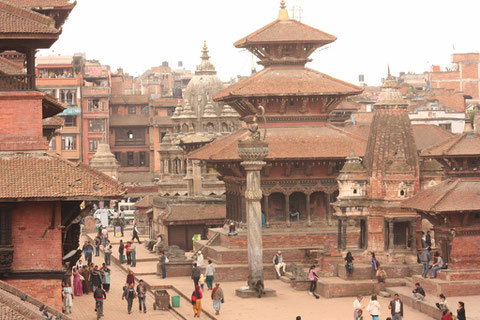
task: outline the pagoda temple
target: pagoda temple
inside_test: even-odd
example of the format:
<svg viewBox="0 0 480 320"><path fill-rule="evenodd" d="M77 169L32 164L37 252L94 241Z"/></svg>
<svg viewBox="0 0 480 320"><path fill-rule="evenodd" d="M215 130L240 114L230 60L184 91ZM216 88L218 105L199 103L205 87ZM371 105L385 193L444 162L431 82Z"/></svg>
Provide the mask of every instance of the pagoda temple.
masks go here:
<svg viewBox="0 0 480 320"><path fill-rule="evenodd" d="M352 147L359 154L363 155L367 141L363 138L355 136L327 123L328 114L345 98L362 92L361 88L305 67L310 55L318 48L335 41L336 37L290 18L282 0L278 19L236 42L235 47L247 49L260 59L258 63L265 68L214 95L214 101L230 105L239 113L242 120L248 123L259 113L259 107L264 106L266 122L259 121L259 125L266 130L266 140L269 145L269 154L265 160L267 164L262 171L261 189L263 193L262 208L268 228L282 230L287 227L312 229L316 225L326 227L332 225L330 203L335 200L338 187L335 179ZM245 173L240 164L241 160L237 151L237 141L246 137L250 132L243 128L191 153L190 158L204 161L220 173L225 184L227 201L227 219L239 222L246 221L244 192L245 188Z"/></svg>

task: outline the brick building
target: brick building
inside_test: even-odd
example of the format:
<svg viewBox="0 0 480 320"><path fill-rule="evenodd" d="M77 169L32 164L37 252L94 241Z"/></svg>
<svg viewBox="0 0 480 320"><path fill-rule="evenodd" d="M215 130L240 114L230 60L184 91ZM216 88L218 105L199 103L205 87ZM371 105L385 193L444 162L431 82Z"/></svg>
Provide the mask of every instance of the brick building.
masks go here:
<svg viewBox="0 0 480 320"><path fill-rule="evenodd" d="M86 61L82 67L83 71L83 81L81 101L82 115L82 142L83 162L88 164L97 150L98 145L103 141L109 143L109 135L108 131L110 110L109 106L110 102L110 68L95 61Z"/></svg>
<svg viewBox="0 0 480 320"><path fill-rule="evenodd" d="M82 152L82 130L81 89L83 81L82 73L78 70L74 70L73 56L48 56L37 58L36 72L37 76L37 88L57 99L63 105L67 107L60 115L64 120L64 125L60 130L58 135L53 137L49 142L49 150L62 156L64 158L76 162L82 161L83 157Z"/></svg>
<svg viewBox="0 0 480 320"><path fill-rule="evenodd" d="M435 88L452 89L458 92L461 92L470 99L480 99L480 53L459 53L457 54L452 54L451 61L454 65L454 69L442 72L438 66L433 66L433 71L426 73L430 88Z"/></svg>
<svg viewBox="0 0 480 320"><path fill-rule="evenodd" d="M61 282L81 254L78 250L80 231L79 221L84 211L79 207L82 202L88 200L113 199L122 197L124 191L116 181L82 164L77 164L48 153L48 141L46 136L59 125L45 120L49 125L44 127L44 119L57 115L66 109L57 100L36 88L35 65L35 51L40 48L48 48L58 39L65 16L62 8L71 4L67 1L27 1L35 10L48 5L46 12L55 18L0 0L0 51L16 51L23 54L26 67L21 74L0 74L0 119L3 124L0 128L0 209L0 279L61 311ZM70 259L63 260L63 256L74 251ZM58 13L55 9L55 5L62 6Z"/></svg>

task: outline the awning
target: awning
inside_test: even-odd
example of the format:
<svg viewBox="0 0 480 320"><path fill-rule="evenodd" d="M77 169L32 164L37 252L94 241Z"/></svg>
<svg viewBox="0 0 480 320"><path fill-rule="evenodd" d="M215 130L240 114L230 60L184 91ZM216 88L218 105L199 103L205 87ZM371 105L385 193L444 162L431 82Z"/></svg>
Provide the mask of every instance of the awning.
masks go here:
<svg viewBox="0 0 480 320"><path fill-rule="evenodd" d="M65 109L62 113L59 114L64 116L69 115L80 115L81 113L81 108L69 108Z"/></svg>

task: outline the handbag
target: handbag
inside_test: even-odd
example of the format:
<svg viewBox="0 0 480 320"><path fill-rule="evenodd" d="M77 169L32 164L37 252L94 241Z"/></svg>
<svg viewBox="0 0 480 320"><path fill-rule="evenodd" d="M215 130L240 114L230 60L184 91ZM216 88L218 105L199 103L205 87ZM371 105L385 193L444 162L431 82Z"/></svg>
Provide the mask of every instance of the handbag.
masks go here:
<svg viewBox="0 0 480 320"><path fill-rule="evenodd" d="M80 276L80 280L83 281L86 279L81 275Z"/></svg>
<svg viewBox="0 0 480 320"><path fill-rule="evenodd" d="M221 303L224 303L224 298L222 298L221 301Z"/></svg>
<svg viewBox="0 0 480 320"><path fill-rule="evenodd" d="M169 260L167 256L165 256L165 263L169 263Z"/></svg>

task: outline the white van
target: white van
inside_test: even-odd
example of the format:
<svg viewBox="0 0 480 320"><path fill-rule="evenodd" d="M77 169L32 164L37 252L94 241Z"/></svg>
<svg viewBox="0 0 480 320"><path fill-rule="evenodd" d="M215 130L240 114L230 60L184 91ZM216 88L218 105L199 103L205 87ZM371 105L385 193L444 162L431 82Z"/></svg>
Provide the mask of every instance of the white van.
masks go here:
<svg viewBox="0 0 480 320"><path fill-rule="evenodd" d="M117 211L119 215L122 210L125 216L125 220L126 224L131 224L135 217L135 210L134 208L135 202L129 202L127 198L127 201L123 200L121 200L118 204L118 209Z"/></svg>

